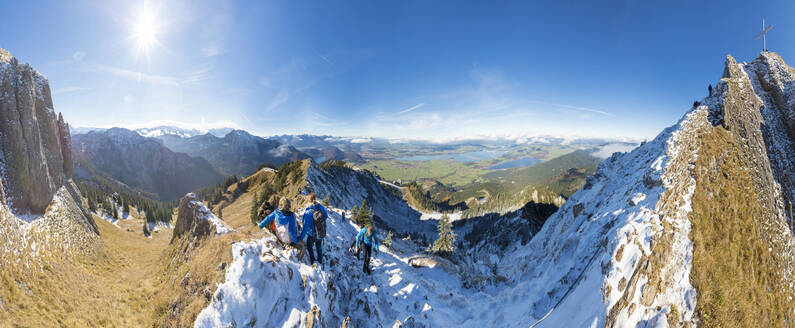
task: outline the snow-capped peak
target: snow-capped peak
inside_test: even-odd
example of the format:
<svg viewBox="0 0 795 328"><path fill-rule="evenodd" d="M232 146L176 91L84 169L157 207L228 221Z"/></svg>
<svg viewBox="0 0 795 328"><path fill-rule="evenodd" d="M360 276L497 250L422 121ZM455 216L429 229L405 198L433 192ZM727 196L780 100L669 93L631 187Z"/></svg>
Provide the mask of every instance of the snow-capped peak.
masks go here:
<svg viewBox="0 0 795 328"><path fill-rule="evenodd" d="M222 137L234 130L231 128L207 128L203 129L191 128L182 128L175 126L169 126L165 125L163 126L159 126L148 128L139 128L134 130L143 137L160 137L170 135L184 138L188 138L209 133L218 137Z"/></svg>

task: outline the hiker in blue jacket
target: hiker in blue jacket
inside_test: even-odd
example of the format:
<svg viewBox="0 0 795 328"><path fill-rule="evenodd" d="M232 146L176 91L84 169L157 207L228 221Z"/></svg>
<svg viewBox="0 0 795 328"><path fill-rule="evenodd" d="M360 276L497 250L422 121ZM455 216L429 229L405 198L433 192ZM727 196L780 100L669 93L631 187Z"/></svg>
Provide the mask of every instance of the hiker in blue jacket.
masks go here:
<svg viewBox="0 0 795 328"><path fill-rule="evenodd" d="M328 217L328 213L326 207L321 204L318 202L314 193L312 193L308 195L309 204L307 205L306 210L318 210L322 212L325 217Z"/></svg>
<svg viewBox="0 0 795 328"><path fill-rule="evenodd" d="M356 242L356 251L357 257L360 250L363 250L364 255L363 264L363 272L367 274L371 274L370 266L371 254L374 250L377 256L378 252L378 239L374 232L374 227L370 223L366 228L362 228L356 237L355 244Z"/></svg>
<svg viewBox="0 0 795 328"><path fill-rule="evenodd" d="M273 212L261 221L258 226L262 229L272 223L276 237L283 243L287 245L295 245L299 250L298 256L300 260L303 256L303 247L304 243L299 239L296 220L294 213L290 209L290 201L286 197L281 199L277 210Z"/></svg>
<svg viewBox="0 0 795 328"><path fill-rule="evenodd" d="M302 230L299 239L306 241L306 245L310 258L310 263L314 263L316 258L319 264L323 265L322 242L326 235L326 220L328 216L326 208L322 205L318 203L314 194L309 194L308 198L310 203L306 209L302 217Z"/></svg>

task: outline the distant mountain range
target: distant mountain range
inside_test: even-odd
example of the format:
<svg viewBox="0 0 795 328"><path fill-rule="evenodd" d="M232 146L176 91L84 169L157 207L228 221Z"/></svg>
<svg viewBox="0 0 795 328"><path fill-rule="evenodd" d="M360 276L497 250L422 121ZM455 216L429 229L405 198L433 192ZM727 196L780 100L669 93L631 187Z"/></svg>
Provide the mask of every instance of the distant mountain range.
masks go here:
<svg viewBox="0 0 795 328"><path fill-rule="evenodd" d="M171 126L159 126L151 128L140 128L133 130L142 136L147 137L158 137L170 135L178 136L184 138L188 138L210 133L211 134L218 137L222 137L235 129L231 128L215 128L203 130L195 129L188 129Z"/></svg>
<svg viewBox="0 0 795 328"><path fill-rule="evenodd" d="M75 177L80 180L105 179L116 181L133 188L137 188L157 194L160 199L167 200L179 198L186 193L222 180L223 176L207 160L172 151L156 139L144 137L133 131L121 128L113 128L106 130L74 135L71 141L75 168Z"/></svg>
<svg viewBox="0 0 795 328"><path fill-rule="evenodd" d="M278 166L288 162L309 158L311 157L292 146L283 144L277 141L252 135L242 130L234 130L221 137L209 133L185 138L174 134L165 134L155 137L171 150L206 159L223 173L229 175L247 176L255 172L260 165L267 164Z"/></svg>
<svg viewBox="0 0 795 328"><path fill-rule="evenodd" d="M376 138L339 137L325 135L281 135L265 138L253 135L245 131L230 128L200 129L189 129L165 125L132 130L121 128L104 129L96 128L72 128L80 172L90 175L101 175L145 191L154 193L165 199L172 199L196 188L217 182L221 176L236 175L240 177L252 174L262 165L267 164L279 167L288 162L310 158L319 163L329 160L339 160L357 164L364 164L372 160L409 155L413 153L455 152L464 149L505 149L516 146L517 142L542 145L547 144L557 145L566 144L582 149L588 149L597 157L604 158L616 151L628 151L636 144L604 139L568 139L556 137L536 137L525 140L502 139L476 140L463 140L451 143L435 143L427 141L395 140ZM185 167L179 168L166 166L168 172L158 181L152 180L158 178L149 171L134 172L123 165L114 165L106 160L115 156L123 156L134 151L135 160L156 158L164 153L169 150L170 164L182 163ZM562 181L575 181L571 186L579 187L600 160L592 157L585 166L566 166L588 169L582 172L577 171L561 177ZM571 188L553 188L557 192L568 195L572 192ZM517 174L512 177L503 177L507 184L526 174ZM176 176L184 177L179 183L173 181ZM158 165L150 163L153 169Z"/></svg>

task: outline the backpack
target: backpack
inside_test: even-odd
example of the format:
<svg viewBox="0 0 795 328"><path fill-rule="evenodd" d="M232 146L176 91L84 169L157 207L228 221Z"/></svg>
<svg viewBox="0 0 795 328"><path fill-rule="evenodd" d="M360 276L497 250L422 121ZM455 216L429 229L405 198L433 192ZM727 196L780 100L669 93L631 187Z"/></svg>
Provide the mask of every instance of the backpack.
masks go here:
<svg viewBox="0 0 795 328"><path fill-rule="evenodd" d="M326 236L326 215L324 215L322 211L315 210L313 214L313 220L316 238L321 239Z"/></svg>

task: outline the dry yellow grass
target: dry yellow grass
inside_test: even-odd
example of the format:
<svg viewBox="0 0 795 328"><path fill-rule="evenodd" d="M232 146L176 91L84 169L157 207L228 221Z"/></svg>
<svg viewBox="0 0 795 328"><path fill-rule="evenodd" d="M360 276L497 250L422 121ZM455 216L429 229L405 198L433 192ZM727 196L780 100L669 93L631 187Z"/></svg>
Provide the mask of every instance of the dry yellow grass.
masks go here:
<svg viewBox="0 0 795 328"><path fill-rule="evenodd" d="M143 237L140 227L134 232L120 229L101 219L95 218L102 237L99 249L86 255L45 254L47 263L43 272L25 272L9 270L1 270L4 288L0 290L3 300L3 309L0 313L0 326L19 327L135 327L148 326L151 321L150 299L158 287L153 280L153 271L169 238L170 233L156 234L150 239Z"/></svg>
<svg viewBox="0 0 795 328"><path fill-rule="evenodd" d="M786 283L777 276L780 270L770 251L770 236L766 236L760 224L762 216L774 216L770 210L760 206L750 171L751 166L729 133L721 127L716 127L712 132L701 136L702 144L699 157L695 164L695 176L697 185L693 198L693 210L690 216L692 227L690 237L693 242L693 267L690 278L697 291L696 312L704 327L792 327L794 304L787 300Z"/></svg>
<svg viewBox="0 0 795 328"><path fill-rule="evenodd" d="M143 221L135 219L118 221L116 226L95 216L101 235L98 249L81 255L49 254L45 252L47 266L40 272L26 272L22 270L0 270L0 280L5 288L0 288L0 327L190 327L199 313L208 303L217 283L223 282L224 272L218 268L222 262L230 263L232 258L230 247L233 242L262 237L265 233L250 222L250 213L254 195L265 183L276 184L279 178L273 172L261 171L237 184L230 186L224 200L212 208L235 232L218 237L200 238L184 237L170 244L171 230L152 233L152 238L144 238L142 229ZM292 198L295 204L302 204L303 176L310 162L304 161L285 178L286 185L278 194Z"/></svg>
<svg viewBox="0 0 795 328"><path fill-rule="evenodd" d="M265 233L253 224L250 219L250 212L255 192L259 190L264 183L272 183L276 176L271 172L261 171L228 188L223 200L213 207L212 211L236 231L222 236L200 239L195 239L189 236L182 237L166 248L163 259L158 268L156 275L159 279L160 288L151 301L155 306L152 315L155 319L152 325L160 327L191 327L197 315L208 305L217 284L224 280L224 271L218 269L221 263L230 263L232 259L230 245L234 242L262 237ZM185 279L189 272L191 277Z"/></svg>

